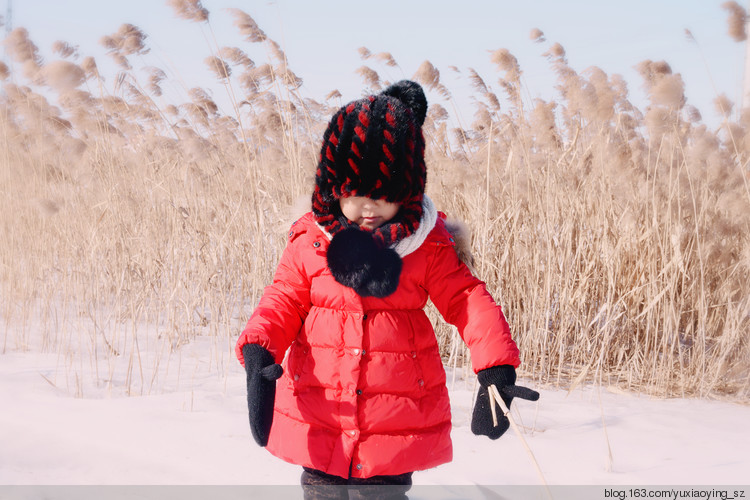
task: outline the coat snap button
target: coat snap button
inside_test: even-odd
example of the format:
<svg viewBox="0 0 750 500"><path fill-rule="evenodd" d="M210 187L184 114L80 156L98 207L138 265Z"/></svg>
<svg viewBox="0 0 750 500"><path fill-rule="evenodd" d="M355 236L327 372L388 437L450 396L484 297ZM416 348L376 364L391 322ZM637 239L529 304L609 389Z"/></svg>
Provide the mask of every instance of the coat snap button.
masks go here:
<svg viewBox="0 0 750 500"><path fill-rule="evenodd" d="M363 467L363 465L361 464L357 464L356 466L357 470L361 470Z"/></svg>
<svg viewBox="0 0 750 500"><path fill-rule="evenodd" d="M356 348L353 351L354 354L357 355L360 353L360 350Z"/></svg>
<svg viewBox="0 0 750 500"><path fill-rule="evenodd" d="M418 379L418 385L421 386L419 387L424 386L424 382L421 378L419 381Z"/></svg>
<svg viewBox="0 0 750 500"><path fill-rule="evenodd" d="M315 241L313 244L314 247L316 248L320 247L320 243L319 241Z"/></svg>
<svg viewBox="0 0 750 500"><path fill-rule="evenodd" d="M412 358L416 358L417 356L416 351L413 351L411 352Z"/></svg>
<svg viewBox="0 0 750 500"><path fill-rule="evenodd" d="M298 374L295 374L294 376L294 380L296 381L300 380L298 379L300 378Z"/></svg>

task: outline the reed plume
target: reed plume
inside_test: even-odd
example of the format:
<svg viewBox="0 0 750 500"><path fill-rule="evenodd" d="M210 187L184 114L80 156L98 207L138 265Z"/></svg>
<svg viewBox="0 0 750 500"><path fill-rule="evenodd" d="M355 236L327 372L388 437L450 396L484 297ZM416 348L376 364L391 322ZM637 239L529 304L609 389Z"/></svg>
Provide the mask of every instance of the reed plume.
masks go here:
<svg viewBox="0 0 750 500"><path fill-rule="evenodd" d="M430 62L425 59L420 65L412 77L415 80L421 83L430 89L436 89L440 83L440 71Z"/></svg>
<svg viewBox="0 0 750 500"><path fill-rule="evenodd" d="M328 101L332 99L339 99L343 96L342 95L339 90L335 89L334 89L327 94L324 99Z"/></svg>
<svg viewBox="0 0 750 500"><path fill-rule="evenodd" d="M513 82L519 81L521 73L520 66L516 57L511 54L507 49L499 49L492 52L490 58L492 63L496 64L498 68L506 73L506 79Z"/></svg>
<svg viewBox="0 0 750 500"><path fill-rule="evenodd" d="M243 35L248 42L255 43L264 42L267 38L265 33L257 24L252 17L240 9L232 8L226 10L234 17L234 24L238 29L241 35Z"/></svg>
<svg viewBox="0 0 750 500"><path fill-rule="evenodd" d="M270 39L267 39L271 55L275 58L278 63L285 66L287 65L287 60L286 55L278 42Z"/></svg>
<svg viewBox="0 0 750 500"><path fill-rule="evenodd" d="M111 51L124 56L147 53L150 50L146 47L145 42L147 35L141 31L138 27L128 23L120 26L117 32L109 36L105 36L100 39L100 44Z"/></svg>
<svg viewBox="0 0 750 500"><path fill-rule="evenodd" d="M363 60L365 60L369 59L372 55L371 51L367 48L363 46L358 48L358 52L360 56Z"/></svg>
<svg viewBox="0 0 750 500"><path fill-rule="evenodd" d="M520 93L521 85L520 79L521 75L520 66L516 58L506 49L499 49L491 52L490 61L497 65L498 69L505 73L504 77L499 79L499 83L506 93L518 113L523 113L523 104Z"/></svg>
<svg viewBox="0 0 750 500"><path fill-rule="evenodd" d="M360 66L355 72L364 80L365 84L372 88L372 89L377 90L381 88L380 79L378 73L371 68L364 66Z"/></svg>
<svg viewBox="0 0 750 500"><path fill-rule="evenodd" d="M168 0L167 3L173 10L178 17L189 21L200 22L208 22L209 18L209 11L203 7L200 0Z"/></svg>
<svg viewBox="0 0 750 500"><path fill-rule="evenodd" d="M697 124L702 121L702 116L699 110L695 106L689 105L685 107L685 109L688 121L692 123Z"/></svg>
<svg viewBox="0 0 750 500"><path fill-rule="evenodd" d="M473 68L469 68L469 78L473 88L481 94L487 94L489 91L487 86L484 80Z"/></svg>
<svg viewBox="0 0 750 500"><path fill-rule="evenodd" d="M548 50L548 51L544 53L545 56L551 59L564 60L566 56L566 51L562 45L558 43L554 43Z"/></svg>
<svg viewBox="0 0 750 500"><path fill-rule="evenodd" d="M726 118L730 117L733 108L733 104L731 100L723 93L714 99L714 105L718 113L722 116Z"/></svg>
<svg viewBox="0 0 750 500"><path fill-rule="evenodd" d="M208 66L209 70L220 80L227 79L231 76L232 72L231 68L225 61L218 57L214 56L210 56L204 59L204 63Z"/></svg>
<svg viewBox="0 0 750 500"><path fill-rule="evenodd" d="M721 7L728 11L729 15L728 22L728 33L732 39L738 42L745 41L747 38L746 28L747 18L747 11L734 0L722 3Z"/></svg>
<svg viewBox="0 0 750 500"><path fill-rule="evenodd" d="M143 69L148 75L148 80L146 85L146 89L153 95L158 97L164 95L161 87L161 82L167 79L167 75L162 69L155 67L147 67Z"/></svg>
<svg viewBox="0 0 750 500"><path fill-rule="evenodd" d="M71 90L81 85L86 80L86 75L83 69L76 64L63 60L53 61L44 65L41 72L42 77L47 85L59 91L66 91Z"/></svg>
<svg viewBox="0 0 750 500"><path fill-rule="evenodd" d="M546 39L543 32L537 28L535 28L531 30L530 35L530 39L535 42L538 43L542 43L546 41Z"/></svg>
<svg viewBox="0 0 750 500"><path fill-rule="evenodd" d="M11 59L19 63L30 63L37 67L42 64L42 59L39 53L38 47L29 38L28 32L23 26L12 30L3 43L7 52Z"/></svg>
<svg viewBox="0 0 750 500"><path fill-rule="evenodd" d="M77 46L72 46L64 41L57 41L53 43L52 48L53 52L60 56L64 58L71 57L78 58L78 50L79 50Z"/></svg>
<svg viewBox="0 0 750 500"><path fill-rule="evenodd" d="M437 103L436 103L429 106L428 113L427 112L428 117L431 121L436 123L441 122L448 120L450 116L448 112L444 107Z"/></svg>
<svg viewBox="0 0 750 500"><path fill-rule="evenodd" d="M398 65L395 60L391 53L387 52L381 52L371 56L379 61L383 62L386 66L393 67L397 67Z"/></svg>
<svg viewBox="0 0 750 500"><path fill-rule="evenodd" d="M657 61L645 60L638 64L636 68L644 79L644 85L650 97L653 104L664 106L675 109L679 109L685 104L684 89L684 84L679 74L673 74L670 65L664 61Z"/></svg>
<svg viewBox="0 0 750 500"><path fill-rule="evenodd" d="M295 90L299 88L303 84L303 80L297 75L285 64L277 66L274 70L276 76L288 89Z"/></svg>
<svg viewBox="0 0 750 500"><path fill-rule="evenodd" d="M440 72L430 61L425 60L418 68L412 78L426 86L428 88L436 91L445 99L450 99L451 96L449 90L440 81Z"/></svg>
<svg viewBox="0 0 750 500"><path fill-rule="evenodd" d="M85 74L87 79L95 79L100 77L95 59L90 56L88 56L83 59L81 63L81 67Z"/></svg>
<svg viewBox="0 0 750 500"><path fill-rule="evenodd" d="M251 69L255 67L255 63L250 59L246 53L237 47L221 47L218 52L218 56L223 59L230 61L233 65L237 65L241 66L245 69Z"/></svg>

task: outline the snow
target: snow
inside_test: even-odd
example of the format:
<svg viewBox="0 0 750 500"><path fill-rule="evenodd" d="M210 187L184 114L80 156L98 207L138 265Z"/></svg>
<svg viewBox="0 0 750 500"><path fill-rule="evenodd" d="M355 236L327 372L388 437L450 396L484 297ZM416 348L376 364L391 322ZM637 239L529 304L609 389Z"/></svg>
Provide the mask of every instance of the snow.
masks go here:
<svg viewBox="0 0 750 500"><path fill-rule="evenodd" d="M276 459L253 442L247 421L243 370L238 364L226 364L223 370L196 370L179 385L164 384L162 389L131 397L109 388L85 388L84 397L73 397L69 391L58 386L62 378L59 355L34 352L8 352L0 357L0 485L297 485L301 469ZM588 386L572 391L536 387L543 395L537 403L515 400L512 414L549 485L750 485L750 407L730 402L690 399L657 399ZM542 482L521 439L511 430L497 441L472 435L469 428L474 381L461 379L452 384L454 458L451 463L414 474L414 485L538 485Z"/></svg>

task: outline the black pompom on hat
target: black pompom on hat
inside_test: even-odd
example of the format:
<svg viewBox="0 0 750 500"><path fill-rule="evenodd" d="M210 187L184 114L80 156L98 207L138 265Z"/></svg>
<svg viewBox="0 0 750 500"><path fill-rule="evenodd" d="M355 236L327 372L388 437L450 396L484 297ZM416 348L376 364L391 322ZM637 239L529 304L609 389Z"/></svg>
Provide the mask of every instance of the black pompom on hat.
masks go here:
<svg viewBox="0 0 750 500"><path fill-rule="evenodd" d="M387 296L397 287L401 267L400 258L389 247L414 233L420 224L426 180L426 169L424 157L425 144L422 129L427 110L426 97L420 85L412 81L404 80L390 86L382 92L352 102L344 106L333 115L323 137L312 202L313 213L317 222L333 237L329 250L328 263L334 277L340 283L355 289L360 295ZM351 237L345 237L346 246L337 241L339 234L348 229L362 230L342 214L339 204L340 199L348 196L362 196L399 203L401 207L395 217L375 230L365 233L372 241L365 244L368 249L363 255L370 257L348 255L362 251L361 245L352 243ZM363 243L363 239L359 236L356 242Z"/></svg>

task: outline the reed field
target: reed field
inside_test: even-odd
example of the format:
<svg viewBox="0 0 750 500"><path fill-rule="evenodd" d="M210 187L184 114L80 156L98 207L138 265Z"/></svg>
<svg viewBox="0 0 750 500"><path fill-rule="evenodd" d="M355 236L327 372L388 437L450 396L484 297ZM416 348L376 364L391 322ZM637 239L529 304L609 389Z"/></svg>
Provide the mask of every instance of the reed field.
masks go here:
<svg viewBox="0 0 750 500"><path fill-rule="evenodd" d="M311 195L320 139L328 118L343 102L337 91L313 99L300 93L301 78L289 67L282 46L267 36L247 12L229 11L247 46L264 56L250 58L247 50L207 43L208 58L197 59L232 106L223 113L209 91L175 79L162 69L141 64L149 39L136 26L126 25L101 40L117 70L103 76L100 62L59 41L45 59L24 28L16 28L4 42L9 61L0 64L0 226L0 352L42 352L57 356L57 370L47 381L81 397L93 386L133 394L170 390L175 380L186 384L197 369L223 376L238 367L233 351L235 341L274 272L290 223L305 211ZM659 396L722 397L745 401L750 393L750 113L739 113L724 95L715 100L725 119L719 127L709 127L685 100L683 79L665 61L643 61L638 67L650 100L645 110L632 105L623 79L594 67L577 73L559 44L542 42L557 80L555 100L526 100L518 60L504 48L489 53L497 73L484 75L463 68L460 75L471 84L475 105L458 124L452 90L442 83L438 69L426 60L411 77L425 86L430 106L424 129L427 142L428 194L442 211L464 224L475 270L504 309L522 354L521 376L537 383L566 387L591 382ZM431 310L446 364L469 369L468 354L456 331ZM388 84L377 69L397 64L392 55L360 48L362 88L377 91ZM175 22L211 23L199 2L174 0ZM187 89L188 100L173 103L164 89L173 82ZM200 345L199 359L185 362L181 352Z"/></svg>

